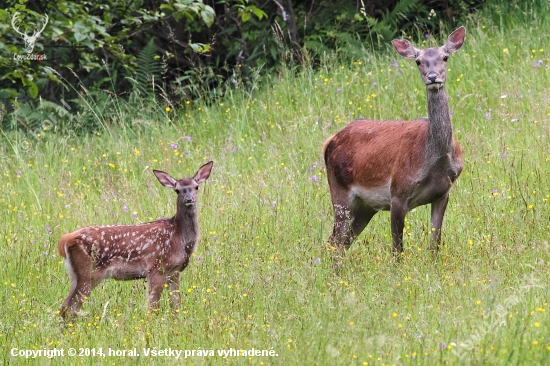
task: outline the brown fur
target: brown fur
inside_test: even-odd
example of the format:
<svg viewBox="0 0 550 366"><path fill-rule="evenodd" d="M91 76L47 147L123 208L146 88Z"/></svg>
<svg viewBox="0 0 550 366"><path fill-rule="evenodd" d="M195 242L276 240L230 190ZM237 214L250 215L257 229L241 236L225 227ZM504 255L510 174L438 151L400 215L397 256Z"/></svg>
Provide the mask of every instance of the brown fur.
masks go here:
<svg viewBox="0 0 550 366"><path fill-rule="evenodd" d="M420 172L425 165L428 124L427 120L399 121L388 121L356 120L325 142L324 152L328 175L330 183L349 189L353 185L358 185L364 188L375 188L385 183L391 178L392 186L401 191L405 190L411 180L422 181L422 176L411 177L411 172ZM462 155L458 143L455 138L454 143L455 160L462 162ZM449 173L449 177L453 182L461 170Z"/></svg>
<svg viewBox="0 0 550 366"><path fill-rule="evenodd" d="M327 169L331 170L329 177L334 177L334 183L349 188L351 184L357 184L367 188L376 187L385 182L391 176L393 184L400 185L408 181L410 172L421 169L425 162L425 150L428 128L428 122L424 120L402 121L388 121L356 120L326 141L323 148ZM454 149L457 159L461 160L462 155L458 143L455 138L454 143Z"/></svg>

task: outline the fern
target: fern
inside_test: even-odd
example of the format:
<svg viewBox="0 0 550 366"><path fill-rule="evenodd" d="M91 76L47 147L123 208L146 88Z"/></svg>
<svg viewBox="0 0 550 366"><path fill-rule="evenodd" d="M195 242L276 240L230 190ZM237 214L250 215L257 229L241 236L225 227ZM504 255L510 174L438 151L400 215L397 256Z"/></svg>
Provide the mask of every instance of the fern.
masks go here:
<svg viewBox="0 0 550 366"><path fill-rule="evenodd" d="M32 101L28 101L23 103L15 110L13 114L13 118L11 122L12 126L9 126L15 129L22 129L32 131L40 128L41 122L43 117L42 113L38 111L34 102Z"/></svg>
<svg viewBox="0 0 550 366"><path fill-rule="evenodd" d="M19 105L13 112L10 117L2 121L2 125L3 129L19 129L29 131L39 131L42 129L49 129L56 126L51 126L56 123L48 120L49 116L53 114L55 120L57 121L57 114L61 112L62 107L54 103L42 100L37 104L34 100L29 100Z"/></svg>
<svg viewBox="0 0 550 366"><path fill-rule="evenodd" d="M149 94L154 91L155 85L159 82L162 69L158 58L154 44L154 38L152 38L136 57L138 65L132 78L128 78L132 83L135 91L145 94Z"/></svg>
<svg viewBox="0 0 550 366"><path fill-rule="evenodd" d="M372 19L368 19L370 24L374 23L369 32L377 34L377 38L382 40L385 42L394 38L398 32L407 30L412 24L407 15L411 15L414 14L418 21L419 14L427 14L426 8L421 4L419 0L400 0L391 11L387 9L382 15L381 21L372 22Z"/></svg>

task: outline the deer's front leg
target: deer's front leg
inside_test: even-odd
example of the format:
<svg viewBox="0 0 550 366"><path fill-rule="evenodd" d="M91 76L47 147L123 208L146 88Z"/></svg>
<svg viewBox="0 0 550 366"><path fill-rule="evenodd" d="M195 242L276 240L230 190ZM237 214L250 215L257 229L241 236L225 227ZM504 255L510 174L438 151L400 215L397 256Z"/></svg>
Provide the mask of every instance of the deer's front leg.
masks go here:
<svg viewBox="0 0 550 366"><path fill-rule="evenodd" d="M148 310L153 312L159 309L159 304L160 298L165 282L165 277L162 273L154 271L150 273L147 278L148 278Z"/></svg>
<svg viewBox="0 0 550 366"><path fill-rule="evenodd" d="M449 198L449 194L448 192L437 201L432 203L431 208L431 227L430 244L430 248L433 253L437 253L441 240L441 231L443 219Z"/></svg>
<svg viewBox="0 0 550 366"><path fill-rule="evenodd" d="M407 206L402 200L397 197L393 197L391 200L390 218L391 220L392 244L393 243L392 249L394 257L396 257L403 252L403 239L404 221L407 211Z"/></svg>
<svg viewBox="0 0 550 366"><path fill-rule="evenodd" d="M179 278L180 272L176 272L169 277L168 280L170 299L170 304L173 311L176 312L179 310L181 301L180 295L179 284Z"/></svg>

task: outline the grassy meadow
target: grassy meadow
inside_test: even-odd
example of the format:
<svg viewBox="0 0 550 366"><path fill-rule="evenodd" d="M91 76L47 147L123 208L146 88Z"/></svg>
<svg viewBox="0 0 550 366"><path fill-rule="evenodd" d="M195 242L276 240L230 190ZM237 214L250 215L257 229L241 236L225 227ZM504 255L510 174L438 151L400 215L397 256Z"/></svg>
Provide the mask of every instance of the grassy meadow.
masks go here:
<svg viewBox="0 0 550 366"><path fill-rule="evenodd" d="M214 105L189 101L184 109L149 101L111 109L105 128L86 135L40 131L40 136L19 132L2 133L0 145L1 278L0 364L108 365L143 364L363 365L510 364L544 365L550 363L550 233L550 8L542 2L546 17L537 12L508 11L472 16L465 24L468 33L464 47L450 58L447 87L455 134L463 150L465 168L452 189L443 229L443 244L437 259L429 254L429 206L419 207L407 215L403 260L396 264L392 258L389 212L379 213L347 252L341 268L335 270L326 241L332 229L332 210L321 150L324 140L355 118L410 119L426 115L426 95L415 62L401 58L392 48L376 54L366 52L351 62L341 62L338 55L328 56L320 67L272 76L268 86L254 87L251 92L235 91ZM158 314L146 314L146 281L105 281L93 291L77 320L64 325L56 313L69 290L69 278L56 248L60 235L86 225L146 222L175 213L175 194L159 184L151 169L165 170L176 178L191 177L201 164L213 159L214 170L200 193L199 217L202 238L190 264L181 276L182 306L179 314L171 315L165 291ZM141 349L213 350L215 356L144 357ZM25 359L11 355L13 350L65 349L65 357ZM218 349L273 350L277 356L217 356ZM68 348L102 350L102 355L67 356ZM107 355L108 350L138 350L142 357ZM443 44L446 35L425 38L423 46Z"/></svg>

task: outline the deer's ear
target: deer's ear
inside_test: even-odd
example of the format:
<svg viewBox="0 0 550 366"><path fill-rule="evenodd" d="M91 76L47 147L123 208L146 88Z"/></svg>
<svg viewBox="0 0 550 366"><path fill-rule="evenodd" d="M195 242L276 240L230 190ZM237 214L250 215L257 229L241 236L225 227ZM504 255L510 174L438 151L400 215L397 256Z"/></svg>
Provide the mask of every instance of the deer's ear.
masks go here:
<svg viewBox="0 0 550 366"><path fill-rule="evenodd" d="M213 162L211 161L207 163L200 167L196 174L195 173L194 180L199 184L207 180L211 172L211 170L213 166Z"/></svg>
<svg viewBox="0 0 550 366"><path fill-rule="evenodd" d="M405 40L400 40L394 39L396 40L392 40L392 43L395 48L400 55L405 58L412 59L416 59L418 55L418 51L409 41Z"/></svg>
<svg viewBox="0 0 550 366"><path fill-rule="evenodd" d="M459 50L463 44L464 42L466 30L464 26L461 26L461 27L452 32L449 36L444 46L443 47L444 51L449 54L453 53Z"/></svg>
<svg viewBox="0 0 550 366"><path fill-rule="evenodd" d="M175 189L177 181L173 178L167 173L162 171L157 170L153 170L154 173L157 178L162 185L169 188Z"/></svg>

